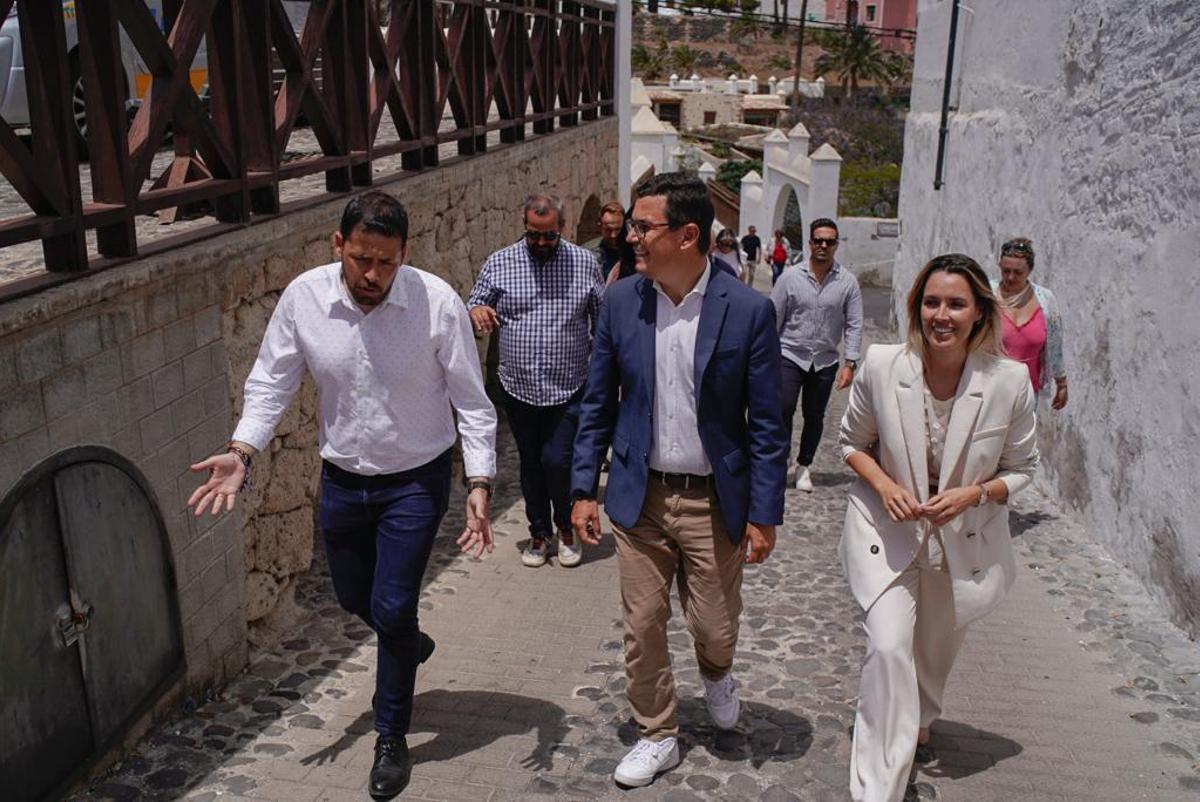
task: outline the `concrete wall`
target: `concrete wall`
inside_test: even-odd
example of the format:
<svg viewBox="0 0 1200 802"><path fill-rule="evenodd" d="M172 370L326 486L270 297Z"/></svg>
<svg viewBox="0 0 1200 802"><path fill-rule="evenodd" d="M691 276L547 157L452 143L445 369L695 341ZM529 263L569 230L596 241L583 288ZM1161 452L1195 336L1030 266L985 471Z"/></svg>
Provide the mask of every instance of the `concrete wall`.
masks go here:
<svg viewBox="0 0 1200 802"><path fill-rule="evenodd" d="M708 124L741 123L742 96L711 92L698 92L684 95L681 102L680 128L684 131L694 130ZM715 114L715 123L705 123L705 115L708 111Z"/></svg>
<svg viewBox="0 0 1200 802"><path fill-rule="evenodd" d="M265 636L290 616L293 578L311 562L317 470L315 392L307 385L284 419L270 448L255 462L257 488L240 499L233 515L196 520L185 509L186 499L199 482L187 465L221 449L231 434L243 387L267 321L282 288L303 270L333 260L329 239L345 204L341 198L0 306L0 495L43 458L75 444L103 444L133 460L149 479L167 526L178 585L189 693L221 684L245 664L247 630ZM617 120L609 119L381 185L407 204L411 219L411 263L440 274L465 295L488 252L517 240L522 230L520 203L530 191L547 190L565 197L570 237L588 196L613 197L617 190Z"/></svg>
<svg viewBox="0 0 1200 802"><path fill-rule="evenodd" d="M892 219L857 217L836 218L841 240L837 256L838 261L852 271L862 285L876 287L891 287L894 262L899 245L899 239L892 236L879 236L880 224L894 227L896 221Z"/></svg>
<svg viewBox="0 0 1200 802"><path fill-rule="evenodd" d="M1038 256L1033 278L1055 290L1062 305L1070 402L1065 412L1041 412L1044 480L1115 555L1136 571L1176 622L1200 633L1200 502L1195 477L1200 474L1200 363L1195 356L1200 334L1200 164L1194 132L1200 129L1200 43L1192 33L1200 28L1200 6L1180 1L1134 5L1116 0L1032 4L1015 0L972 5L975 14L962 13L946 160L945 186L935 193L933 179L950 3L927 0L921 4L912 111L908 118L900 206L904 233L895 271L895 297L898 302L919 266L934 254L953 250L972 254L995 275L998 246L1011 235L1031 236Z"/></svg>

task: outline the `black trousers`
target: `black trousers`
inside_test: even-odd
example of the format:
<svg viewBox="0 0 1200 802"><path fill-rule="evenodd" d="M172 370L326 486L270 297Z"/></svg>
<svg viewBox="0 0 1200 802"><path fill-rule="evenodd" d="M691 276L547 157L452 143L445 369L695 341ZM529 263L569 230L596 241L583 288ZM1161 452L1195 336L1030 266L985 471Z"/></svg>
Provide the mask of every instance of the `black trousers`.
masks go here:
<svg viewBox="0 0 1200 802"><path fill-rule="evenodd" d="M811 367L806 371L785 357L782 362L783 415L790 445L793 428L793 420L799 399L803 418L803 423L797 460L798 465L806 467L812 464L822 436L825 411L829 400L839 367L837 363L818 370Z"/></svg>
<svg viewBox="0 0 1200 802"><path fill-rule="evenodd" d="M531 537L550 538L556 528L570 532L571 503L569 498L574 436L578 425L579 405L584 390L582 386L572 397L562 404L547 406L530 405L505 393L505 404L509 425L517 445L520 467L520 481Z"/></svg>

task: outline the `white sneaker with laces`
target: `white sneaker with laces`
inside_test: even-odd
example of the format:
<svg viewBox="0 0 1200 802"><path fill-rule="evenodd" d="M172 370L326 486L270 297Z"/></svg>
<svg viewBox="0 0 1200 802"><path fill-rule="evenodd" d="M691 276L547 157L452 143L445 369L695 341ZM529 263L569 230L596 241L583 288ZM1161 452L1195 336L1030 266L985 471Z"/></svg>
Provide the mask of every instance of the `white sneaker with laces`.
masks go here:
<svg viewBox="0 0 1200 802"><path fill-rule="evenodd" d="M542 566L546 563L549 546L548 539L543 538L541 539L531 539L530 543L522 554L521 559L524 566L531 567L538 567Z"/></svg>
<svg viewBox="0 0 1200 802"><path fill-rule="evenodd" d="M809 468L802 468L795 481L795 489L809 493L813 492L814 488L811 478Z"/></svg>
<svg viewBox="0 0 1200 802"><path fill-rule="evenodd" d="M560 531L559 543L557 554L558 564L563 567L574 567L579 565L582 560L582 554L583 548L581 543L572 538L572 542L568 544Z"/></svg>
<svg viewBox="0 0 1200 802"><path fill-rule="evenodd" d="M657 742L642 738L628 753L614 771L614 781L622 786L637 787L649 785L660 772L666 771L678 765L681 760L676 737L669 737Z"/></svg>
<svg viewBox="0 0 1200 802"><path fill-rule="evenodd" d="M740 712L740 703L737 697L735 685L731 674L727 674L720 679L715 681L703 678L705 689L705 703L712 720L717 727L724 730L730 730L736 726Z"/></svg>

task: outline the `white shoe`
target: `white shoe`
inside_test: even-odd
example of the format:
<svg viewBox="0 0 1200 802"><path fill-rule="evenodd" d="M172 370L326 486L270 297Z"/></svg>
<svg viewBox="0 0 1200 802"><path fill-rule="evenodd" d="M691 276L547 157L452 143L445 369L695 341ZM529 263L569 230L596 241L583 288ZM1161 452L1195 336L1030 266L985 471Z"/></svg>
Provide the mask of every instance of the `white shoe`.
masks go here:
<svg viewBox="0 0 1200 802"><path fill-rule="evenodd" d="M531 567L539 567L544 565L547 561L548 545L548 538L541 539L531 539L530 543L522 554L521 559L524 566Z"/></svg>
<svg viewBox="0 0 1200 802"><path fill-rule="evenodd" d="M795 484L795 489L805 492L813 493L814 487L811 478L809 468L802 468L796 479Z"/></svg>
<svg viewBox="0 0 1200 802"><path fill-rule="evenodd" d="M669 737L658 742L642 739L627 753L615 770L613 776L615 782L623 786L638 787L649 785L660 772L666 771L678 765L681 760L676 737Z"/></svg>
<svg viewBox="0 0 1200 802"><path fill-rule="evenodd" d="M573 567L577 566L581 563L583 550L582 543L576 542L569 544L565 542L560 531L559 538L559 544L557 552L557 556L558 564L563 567ZM571 539L575 542L575 537Z"/></svg>
<svg viewBox="0 0 1200 802"><path fill-rule="evenodd" d="M726 674L722 679L714 681L702 677L705 688L705 703L712 720L717 727L723 730L733 729L737 724L740 712L740 703L737 696L734 682L731 674Z"/></svg>

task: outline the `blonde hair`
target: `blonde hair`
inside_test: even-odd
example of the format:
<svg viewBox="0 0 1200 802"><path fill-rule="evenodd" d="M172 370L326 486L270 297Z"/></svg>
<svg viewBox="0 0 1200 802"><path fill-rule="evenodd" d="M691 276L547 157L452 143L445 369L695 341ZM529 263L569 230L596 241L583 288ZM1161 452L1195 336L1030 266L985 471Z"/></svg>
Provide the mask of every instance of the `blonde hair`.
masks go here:
<svg viewBox="0 0 1200 802"><path fill-rule="evenodd" d="M928 262L917 275L907 297L906 304L908 315L907 344L910 351L920 355L923 361L926 356L926 343L921 322L921 308L926 285L931 275L937 272L943 272L963 277L971 289L975 304L981 311L981 317L974 326L967 344L968 352L980 350L993 356L1005 356L999 307L986 274L976 261L963 254L952 253L938 256Z"/></svg>

